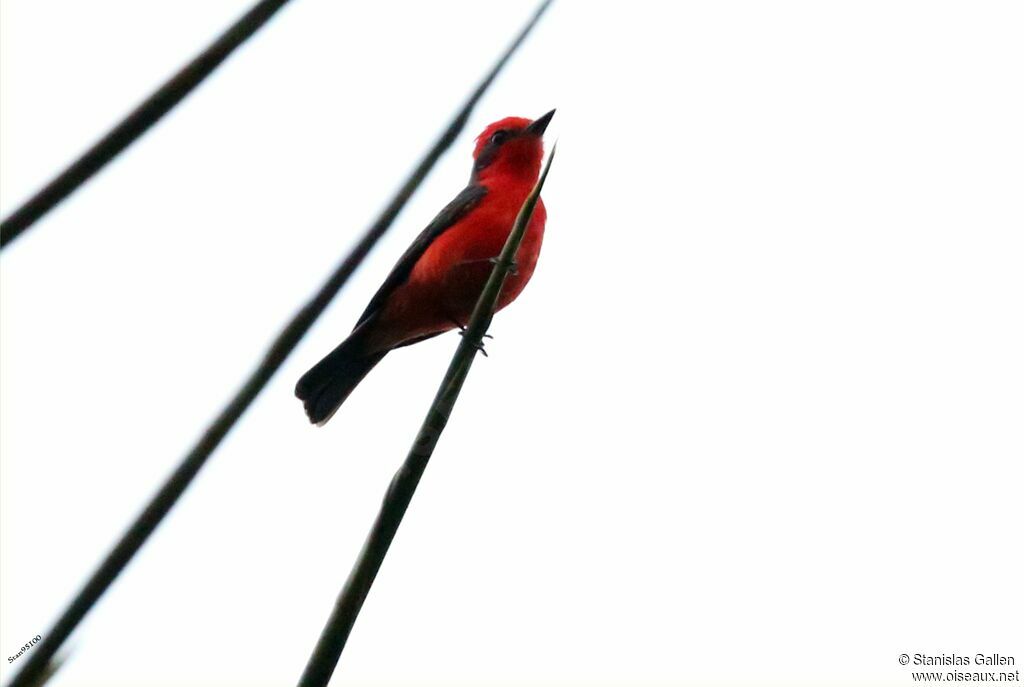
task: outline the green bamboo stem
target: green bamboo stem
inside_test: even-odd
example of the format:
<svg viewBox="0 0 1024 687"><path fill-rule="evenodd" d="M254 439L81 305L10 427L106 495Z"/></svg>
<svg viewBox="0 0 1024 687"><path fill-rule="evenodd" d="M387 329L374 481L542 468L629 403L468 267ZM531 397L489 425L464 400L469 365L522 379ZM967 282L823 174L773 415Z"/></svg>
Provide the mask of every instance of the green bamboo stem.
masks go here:
<svg viewBox="0 0 1024 687"><path fill-rule="evenodd" d="M515 263L514 259L524 235L548 173L555 152L554 145L542 174L521 209L501 253L475 306L472 315L437 393L405 460L391 482L376 520L298 683L298 687L327 687L356 619L410 502L440 436L446 425L477 352L482 349L482 340L490 324L502 285Z"/></svg>

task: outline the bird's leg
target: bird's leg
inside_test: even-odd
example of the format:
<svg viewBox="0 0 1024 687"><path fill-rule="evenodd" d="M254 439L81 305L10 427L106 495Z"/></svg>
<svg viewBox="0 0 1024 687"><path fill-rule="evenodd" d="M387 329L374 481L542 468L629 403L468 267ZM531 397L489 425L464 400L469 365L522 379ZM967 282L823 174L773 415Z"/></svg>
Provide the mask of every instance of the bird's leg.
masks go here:
<svg viewBox="0 0 1024 687"><path fill-rule="evenodd" d="M483 340L484 339L493 339L495 338L491 335L487 333L486 333L482 335ZM464 336L466 331L465 327L459 332L460 336Z"/></svg>
<svg viewBox="0 0 1024 687"><path fill-rule="evenodd" d="M450 320L460 330L458 335L463 336L468 328L464 325L463 325L456 319L452 317L449 317L449 322ZM493 336L486 333L482 335L482 338L493 339Z"/></svg>
<svg viewBox="0 0 1024 687"><path fill-rule="evenodd" d="M482 340L479 342L473 343L473 347L475 348L486 357L490 357L489 356L485 348L484 342ZM491 335L487 334L483 334L483 338L489 338L494 339ZM465 335L465 329L459 333L461 337Z"/></svg>

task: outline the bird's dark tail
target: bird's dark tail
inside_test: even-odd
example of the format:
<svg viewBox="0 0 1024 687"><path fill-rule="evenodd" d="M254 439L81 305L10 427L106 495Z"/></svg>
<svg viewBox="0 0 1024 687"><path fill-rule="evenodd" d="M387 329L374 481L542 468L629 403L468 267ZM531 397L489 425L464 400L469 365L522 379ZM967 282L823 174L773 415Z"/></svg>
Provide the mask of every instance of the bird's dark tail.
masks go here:
<svg viewBox="0 0 1024 687"><path fill-rule="evenodd" d="M311 422L318 425L326 423L370 370L383 358L386 352L367 354L360 353L351 336L341 344L308 371L298 380L295 390L296 396L303 401L305 410Z"/></svg>

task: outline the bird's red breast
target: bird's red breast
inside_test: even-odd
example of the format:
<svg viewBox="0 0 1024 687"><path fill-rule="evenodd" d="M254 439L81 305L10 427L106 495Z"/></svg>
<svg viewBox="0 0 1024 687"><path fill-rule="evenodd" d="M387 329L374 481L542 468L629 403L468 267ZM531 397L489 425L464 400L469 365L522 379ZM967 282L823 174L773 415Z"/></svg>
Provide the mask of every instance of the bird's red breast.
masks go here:
<svg viewBox="0 0 1024 687"><path fill-rule="evenodd" d="M370 350L387 350L407 341L466 325L476 302L494 266L491 260L500 254L522 205L532 186L521 187L506 186L489 192L476 208L435 240L415 264L407 281L394 291L380 315ZM518 297L533 274L542 244L546 215L543 201L538 201L516 259L517 269L506 278L495 309L502 309Z"/></svg>

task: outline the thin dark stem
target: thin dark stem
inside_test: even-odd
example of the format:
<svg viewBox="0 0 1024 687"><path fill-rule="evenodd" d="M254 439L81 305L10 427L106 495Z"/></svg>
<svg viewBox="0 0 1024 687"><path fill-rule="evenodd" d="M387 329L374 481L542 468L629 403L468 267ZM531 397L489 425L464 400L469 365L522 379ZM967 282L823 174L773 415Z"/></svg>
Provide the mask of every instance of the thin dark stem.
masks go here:
<svg viewBox="0 0 1024 687"><path fill-rule="evenodd" d="M289 0L261 0L231 26L212 44L161 86L116 126L0 224L0 250L12 241L50 210L62 201L144 133L184 98L224 61L235 49L249 38L273 16Z"/></svg>
<svg viewBox="0 0 1024 687"><path fill-rule="evenodd" d="M477 352L482 349L482 340L489 326L501 287L514 264L514 259L547 176L554 153L554 148L539 180L522 207L512 230L483 290L443 380L406 459L391 481L378 516L299 681L298 687L326 687L335 669L353 626L406 511L438 440L447 422Z"/></svg>
<svg viewBox="0 0 1024 687"><path fill-rule="evenodd" d="M132 524L40 643L35 646L18 675L9 683L8 687L27 687L43 669L59 648L125 567L181 496L215 449L278 369L391 223L444 151L448 149L464 126L476 104L511 56L523 41L552 0L545 0L528 23L472 94L434 145L414 170L382 213L316 294L292 319L277 337L256 369L228 404L208 427L197 443Z"/></svg>

